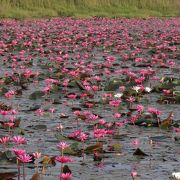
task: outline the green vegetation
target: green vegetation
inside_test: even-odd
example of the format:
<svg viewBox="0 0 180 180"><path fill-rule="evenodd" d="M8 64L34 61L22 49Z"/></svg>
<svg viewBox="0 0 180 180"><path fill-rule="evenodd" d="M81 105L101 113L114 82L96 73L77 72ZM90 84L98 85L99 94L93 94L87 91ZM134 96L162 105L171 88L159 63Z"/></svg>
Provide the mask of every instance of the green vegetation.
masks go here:
<svg viewBox="0 0 180 180"><path fill-rule="evenodd" d="M121 16L126 17L141 17L158 16L162 17L163 16L180 16L179 8L180 10L180 4L179 0L0 0L0 17L21 18L47 17L64 16L86 17L93 16L100 16L117 17Z"/></svg>

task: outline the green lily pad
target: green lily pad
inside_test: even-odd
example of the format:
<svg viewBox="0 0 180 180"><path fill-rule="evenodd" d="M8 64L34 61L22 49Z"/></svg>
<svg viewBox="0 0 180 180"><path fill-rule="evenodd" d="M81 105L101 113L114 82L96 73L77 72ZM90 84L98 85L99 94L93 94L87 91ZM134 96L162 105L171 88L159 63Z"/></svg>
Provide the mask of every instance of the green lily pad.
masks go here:
<svg viewBox="0 0 180 180"><path fill-rule="evenodd" d="M64 165L63 169L63 173L72 173L68 165Z"/></svg>
<svg viewBox="0 0 180 180"><path fill-rule="evenodd" d="M17 127L19 128L17 128L13 131L17 134L21 135L25 135L25 133L24 129Z"/></svg>
<svg viewBox="0 0 180 180"><path fill-rule="evenodd" d="M180 96L160 96L160 99L156 102L160 103L169 104L176 104L180 103Z"/></svg>
<svg viewBox="0 0 180 180"><path fill-rule="evenodd" d="M55 133L55 135L54 135L56 139L60 141L65 141L70 139L64 135L63 135L60 133Z"/></svg>
<svg viewBox="0 0 180 180"><path fill-rule="evenodd" d="M0 95L3 96L7 91L8 93L8 89L4 87L3 86L0 90Z"/></svg>
<svg viewBox="0 0 180 180"><path fill-rule="evenodd" d="M6 173L1 172L0 175L0 179L3 180L7 180L14 179L16 177L17 173L18 172L4 172Z"/></svg>
<svg viewBox="0 0 180 180"><path fill-rule="evenodd" d="M121 152L122 146L120 143L116 143L111 145L113 151L117 152Z"/></svg>
<svg viewBox="0 0 180 180"><path fill-rule="evenodd" d="M180 97L180 91L173 91L173 94L178 97Z"/></svg>
<svg viewBox="0 0 180 180"><path fill-rule="evenodd" d="M41 130L46 131L47 130L47 126L42 124L38 125L33 126L33 129L37 130Z"/></svg>
<svg viewBox="0 0 180 180"><path fill-rule="evenodd" d="M172 83L176 85L180 85L180 79L175 79L175 81L174 79Z"/></svg>
<svg viewBox="0 0 180 180"><path fill-rule="evenodd" d="M77 152L75 151L70 147L69 147L65 149L64 149L63 153L67 155L77 155Z"/></svg>
<svg viewBox="0 0 180 180"><path fill-rule="evenodd" d="M32 93L29 97L30 100L36 100L41 98L46 94L42 91L36 91Z"/></svg>
<svg viewBox="0 0 180 180"><path fill-rule="evenodd" d="M173 122L172 116L173 114L173 112L171 112L168 117L168 118L162 121L161 120L160 127L162 129L168 129L172 126Z"/></svg>
<svg viewBox="0 0 180 180"><path fill-rule="evenodd" d="M114 79L110 80L107 84L104 89L106 91L116 91L119 87L120 86L124 84L122 79Z"/></svg>
<svg viewBox="0 0 180 180"><path fill-rule="evenodd" d="M16 158L14 154L10 151L8 151L10 150L6 151L0 154L0 161L3 161L12 162L16 163Z"/></svg>
<svg viewBox="0 0 180 180"><path fill-rule="evenodd" d="M149 156L147 154L143 152L140 148L137 148L135 152L134 151L133 155L142 156Z"/></svg>
<svg viewBox="0 0 180 180"><path fill-rule="evenodd" d="M175 135L174 140L179 142L180 140L180 136L176 136Z"/></svg>
<svg viewBox="0 0 180 180"><path fill-rule="evenodd" d="M150 127L157 127L158 125L158 123L156 119L147 119L142 118L138 119L135 123L135 125L143 126Z"/></svg>
<svg viewBox="0 0 180 180"><path fill-rule="evenodd" d="M85 153L90 154L94 153L95 152L99 152L99 153L103 151L103 144L101 143L97 143L94 145L89 146L85 149Z"/></svg>

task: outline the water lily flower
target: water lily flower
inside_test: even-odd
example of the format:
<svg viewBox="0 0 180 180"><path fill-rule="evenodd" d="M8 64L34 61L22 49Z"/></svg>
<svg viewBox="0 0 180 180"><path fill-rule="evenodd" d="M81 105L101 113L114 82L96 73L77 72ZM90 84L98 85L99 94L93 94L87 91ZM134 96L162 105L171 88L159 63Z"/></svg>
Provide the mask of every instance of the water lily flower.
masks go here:
<svg viewBox="0 0 180 180"><path fill-rule="evenodd" d="M63 180L70 180L72 176L72 173L63 173L61 174L60 175L60 179Z"/></svg>
<svg viewBox="0 0 180 180"><path fill-rule="evenodd" d="M5 137L1 137L0 140L0 144L5 144L9 142L10 142L10 137L8 136L3 136Z"/></svg>
<svg viewBox="0 0 180 180"><path fill-rule="evenodd" d="M136 176L137 178L138 173L137 172L133 170L131 173L131 176L133 180L135 180Z"/></svg>
<svg viewBox="0 0 180 180"><path fill-rule="evenodd" d="M141 89L139 86L133 86L135 87L131 88L137 92Z"/></svg>
<svg viewBox="0 0 180 180"><path fill-rule="evenodd" d="M173 171L172 176L174 179L175 180L180 180L180 172L174 172Z"/></svg>
<svg viewBox="0 0 180 180"><path fill-rule="evenodd" d="M152 88L148 87L145 87L145 91L149 93L150 92L152 91Z"/></svg>
<svg viewBox="0 0 180 180"><path fill-rule="evenodd" d="M34 152L33 155L35 159L39 159L41 156L41 152Z"/></svg>
<svg viewBox="0 0 180 180"><path fill-rule="evenodd" d="M72 162L72 159L70 157L66 156L56 156L55 160L61 163L68 163Z"/></svg>
<svg viewBox="0 0 180 180"><path fill-rule="evenodd" d="M15 154L17 156L22 155L26 153L26 150L22 149L13 148L12 150Z"/></svg>
<svg viewBox="0 0 180 180"><path fill-rule="evenodd" d="M62 150L63 150L69 147L70 145L65 142L61 142L57 144L57 147Z"/></svg>
<svg viewBox="0 0 180 180"><path fill-rule="evenodd" d="M136 110L140 113L142 113L144 110L144 106L140 104L136 106Z"/></svg>
<svg viewBox="0 0 180 180"><path fill-rule="evenodd" d="M81 142L83 142L88 139L88 135L85 133L81 132L78 138Z"/></svg>
<svg viewBox="0 0 180 180"><path fill-rule="evenodd" d="M130 103L133 103L135 100L136 99L132 96L129 97L125 100Z"/></svg>
<svg viewBox="0 0 180 180"><path fill-rule="evenodd" d="M109 106L110 105L114 107L118 107L120 105L121 101L120 99L116 100L113 100L109 102Z"/></svg>
<svg viewBox="0 0 180 180"><path fill-rule="evenodd" d="M16 144L26 144L27 142L25 138L19 135L17 136L13 136L11 140Z"/></svg>
<svg viewBox="0 0 180 180"><path fill-rule="evenodd" d="M32 161L32 157L29 155L25 153L23 154L21 154L17 156L17 158L20 162L27 163Z"/></svg>
<svg viewBox="0 0 180 180"><path fill-rule="evenodd" d="M5 97L9 99L13 97L14 97L15 93L16 95L15 91L11 90L5 93Z"/></svg>
<svg viewBox="0 0 180 180"><path fill-rule="evenodd" d="M160 112L158 109L151 107L150 107L146 110L149 112L157 115L157 116L161 114L161 110Z"/></svg>
<svg viewBox="0 0 180 180"><path fill-rule="evenodd" d="M123 93L118 93L113 96L116 98L121 98L123 95Z"/></svg>

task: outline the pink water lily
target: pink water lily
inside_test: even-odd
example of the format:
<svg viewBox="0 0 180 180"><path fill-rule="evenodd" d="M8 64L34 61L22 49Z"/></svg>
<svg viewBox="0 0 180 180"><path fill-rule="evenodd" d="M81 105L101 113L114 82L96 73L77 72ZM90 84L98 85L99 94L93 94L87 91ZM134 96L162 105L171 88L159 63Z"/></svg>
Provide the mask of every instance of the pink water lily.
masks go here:
<svg viewBox="0 0 180 180"><path fill-rule="evenodd" d="M159 136L158 133L164 133L171 138L173 132L174 139L178 140L179 127L176 123L178 112L173 103L178 103L178 86L180 70L178 62L179 50L179 18L144 18L109 18L103 17L85 18L58 18L28 20L0 19L0 55L1 59L0 80L0 92L1 96L0 109L0 127L2 131L0 139L0 148L5 147L5 151L10 149L17 156L18 174L17 179L20 180L20 166L33 160L36 166L36 170L43 180L47 168L48 172L51 165L55 165L54 160L61 163L60 179L71 179L74 166L64 167L64 163L70 163L74 160L66 153L71 153L75 156L83 156L83 162L79 157L75 157L78 171L74 177L78 179L86 178L84 174L92 161L98 161L93 163L97 167L102 165L108 169L104 152L108 153L109 161L119 162L117 157L126 155L127 158L122 158L122 164L126 165L129 156L133 153L127 149L126 140L133 138L130 144L136 148L140 145L145 146L147 151L150 155L147 159L150 163L149 169L141 167L141 163L132 162L138 165L141 170L141 178L153 173L151 164L152 150L155 156L158 149L167 155L163 150L164 146L171 146L174 141L170 138L162 144L153 142L151 136ZM165 121L164 115L170 110L174 111L174 122ZM129 176L133 179L138 178L138 172L134 168ZM39 151L31 152L32 156L25 151L32 145ZM140 138L150 138L149 145L140 142ZM177 146L173 146L172 152L169 156L177 151ZM173 162L173 168L177 168L179 163ZM52 173L53 178L55 171L58 166L54 166ZM42 168L37 168L41 158ZM166 177L166 173L162 172L162 179ZM25 178L25 171L23 179L29 178L30 173ZM99 157L92 159L92 154ZM54 137L59 141L56 145ZM48 4L41 6L46 9ZM96 168L91 168L92 174ZM109 175L110 180L115 177ZM163 147L153 148L158 145ZM7 8L11 7L11 1ZM164 127L168 126L168 132ZM160 126L162 130L156 130ZM53 152L55 146L57 151ZM119 178L122 173L119 171ZM84 161L86 156L88 161ZM154 128L146 128L150 126Z"/></svg>
<svg viewBox="0 0 180 180"><path fill-rule="evenodd" d="M1 137L0 140L0 144L6 144L10 142L10 137L8 136L3 136L5 137Z"/></svg>
<svg viewBox="0 0 180 180"><path fill-rule="evenodd" d="M144 110L144 106L140 104L136 106L137 111L140 113L142 113Z"/></svg>
<svg viewBox="0 0 180 180"><path fill-rule="evenodd" d="M9 90L6 94L5 92L5 97L10 99L11 98L15 96L15 94L16 94L14 90Z"/></svg>
<svg viewBox="0 0 180 180"><path fill-rule="evenodd" d="M65 180L70 180L72 176L72 174L70 173L64 173L60 174L60 179Z"/></svg>
<svg viewBox="0 0 180 180"><path fill-rule="evenodd" d="M42 153L40 152L34 152L33 154L34 158L39 159L41 157Z"/></svg>
<svg viewBox="0 0 180 180"><path fill-rule="evenodd" d="M56 156L55 160L61 163L68 163L72 162L72 159L70 157L66 156Z"/></svg>
<svg viewBox="0 0 180 180"><path fill-rule="evenodd" d="M63 150L69 147L70 145L65 142L61 142L57 144L57 147L62 150Z"/></svg>
<svg viewBox="0 0 180 180"><path fill-rule="evenodd" d="M21 149L13 148L12 150L16 155L17 156L25 154L27 152L23 149Z"/></svg>
<svg viewBox="0 0 180 180"><path fill-rule="evenodd" d="M11 140L13 141L11 142L14 142L16 144L26 144L27 142L25 138L19 135L17 136L13 136Z"/></svg>
<svg viewBox="0 0 180 180"><path fill-rule="evenodd" d="M17 157L18 160L23 163L27 163L32 161L32 157L25 153L23 154L19 154Z"/></svg>

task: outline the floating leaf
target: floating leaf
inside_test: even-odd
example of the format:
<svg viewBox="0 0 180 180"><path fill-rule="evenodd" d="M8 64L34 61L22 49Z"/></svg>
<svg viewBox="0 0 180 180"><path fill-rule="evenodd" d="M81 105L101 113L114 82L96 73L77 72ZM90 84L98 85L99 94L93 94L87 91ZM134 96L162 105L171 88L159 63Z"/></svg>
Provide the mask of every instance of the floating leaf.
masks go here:
<svg viewBox="0 0 180 180"><path fill-rule="evenodd" d="M135 152L134 151L133 155L144 156L149 156L147 154L143 152L140 148L137 148Z"/></svg>
<svg viewBox="0 0 180 180"><path fill-rule="evenodd" d="M3 96L7 91L8 93L8 89L4 87L3 86L0 90L0 95Z"/></svg>
<svg viewBox="0 0 180 180"><path fill-rule="evenodd" d="M0 173L0 180L10 180L15 178L17 173L15 172L8 172L6 173Z"/></svg>
<svg viewBox="0 0 180 180"><path fill-rule="evenodd" d="M172 116L173 118L173 112L171 112L168 117L168 118L162 121L161 120L160 127L160 128L165 129L169 129L172 125L173 121Z"/></svg>
<svg viewBox="0 0 180 180"><path fill-rule="evenodd" d="M172 83L175 85L178 85L176 86L180 85L180 79L174 79Z"/></svg>
<svg viewBox="0 0 180 180"><path fill-rule="evenodd" d="M47 130L47 126L42 124L38 125L36 125L32 127L33 129L37 130L41 130L46 131Z"/></svg>
<svg viewBox="0 0 180 180"><path fill-rule="evenodd" d="M155 119L147 119L142 118L138 119L135 123L135 125L148 127L152 126L153 127L158 127L158 121Z"/></svg>
<svg viewBox="0 0 180 180"><path fill-rule="evenodd" d="M1 102L0 103L0 110L4 110L7 111L12 109L13 108Z"/></svg>
<svg viewBox="0 0 180 180"><path fill-rule="evenodd" d="M173 94L178 97L180 97L180 91L179 90L177 91L173 91Z"/></svg>
<svg viewBox="0 0 180 180"><path fill-rule="evenodd" d="M75 80L76 85L78 86L80 90L85 90L85 88L79 80Z"/></svg>
<svg viewBox="0 0 180 180"><path fill-rule="evenodd" d="M56 165L55 158L56 157L50 157L46 155L42 157L42 161L39 163L42 163L44 165L51 165L55 166Z"/></svg>
<svg viewBox="0 0 180 180"><path fill-rule="evenodd" d="M180 96L161 96L159 100L156 102L163 104L176 104L180 103Z"/></svg>
<svg viewBox="0 0 180 180"><path fill-rule="evenodd" d="M122 145L119 143L114 143L116 144L112 144L109 148L110 151L119 152L121 151Z"/></svg>
<svg viewBox="0 0 180 180"><path fill-rule="evenodd" d="M2 161L6 160L4 161L16 162L15 158L16 160L16 158L12 152L8 150L9 151L7 151L0 153L0 160Z"/></svg>
<svg viewBox="0 0 180 180"><path fill-rule="evenodd" d="M67 155L77 155L77 151L76 153L71 147L67 147L69 148L64 149L63 153Z"/></svg>
<svg viewBox="0 0 180 180"><path fill-rule="evenodd" d="M107 91L116 91L119 87L119 86L123 85L123 83L122 79L112 79L112 81L111 79L105 87L104 90Z"/></svg>
<svg viewBox="0 0 180 180"><path fill-rule="evenodd" d="M96 161L101 161L103 157L101 157L103 156L98 153L96 151L93 155L93 160Z"/></svg>
<svg viewBox="0 0 180 180"><path fill-rule="evenodd" d="M79 146L82 144L78 142L75 142L70 145L72 146L70 146L73 151L78 151L79 150Z"/></svg>
<svg viewBox="0 0 180 180"><path fill-rule="evenodd" d="M180 136L175 136L174 139L176 141L180 141Z"/></svg>
<svg viewBox="0 0 180 180"><path fill-rule="evenodd" d="M37 171L32 177L31 180L40 180L41 178L40 179L40 175Z"/></svg>
<svg viewBox="0 0 180 180"><path fill-rule="evenodd" d="M13 131L16 133L20 135L25 135L25 133L24 129L20 128L17 128Z"/></svg>
<svg viewBox="0 0 180 180"><path fill-rule="evenodd" d="M36 100L41 98L45 95L43 91L37 91L33 92L31 95L30 93L29 99L32 100Z"/></svg>
<svg viewBox="0 0 180 180"><path fill-rule="evenodd" d="M69 138L64 135L63 135L60 133L56 133L55 136L56 139L60 141L65 141L69 139Z"/></svg>
<svg viewBox="0 0 180 180"><path fill-rule="evenodd" d="M63 173L72 173L72 172L68 166L69 165L64 165L63 169Z"/></svg>
<svg viewBox="0 0 180 180"><path fill-rule="evenodd" d="M96 152L94 151L99 152L103 152L103 144L101 143L97 143L94 145L89 146L85 149L85 153L90 154Z"/></svg>

